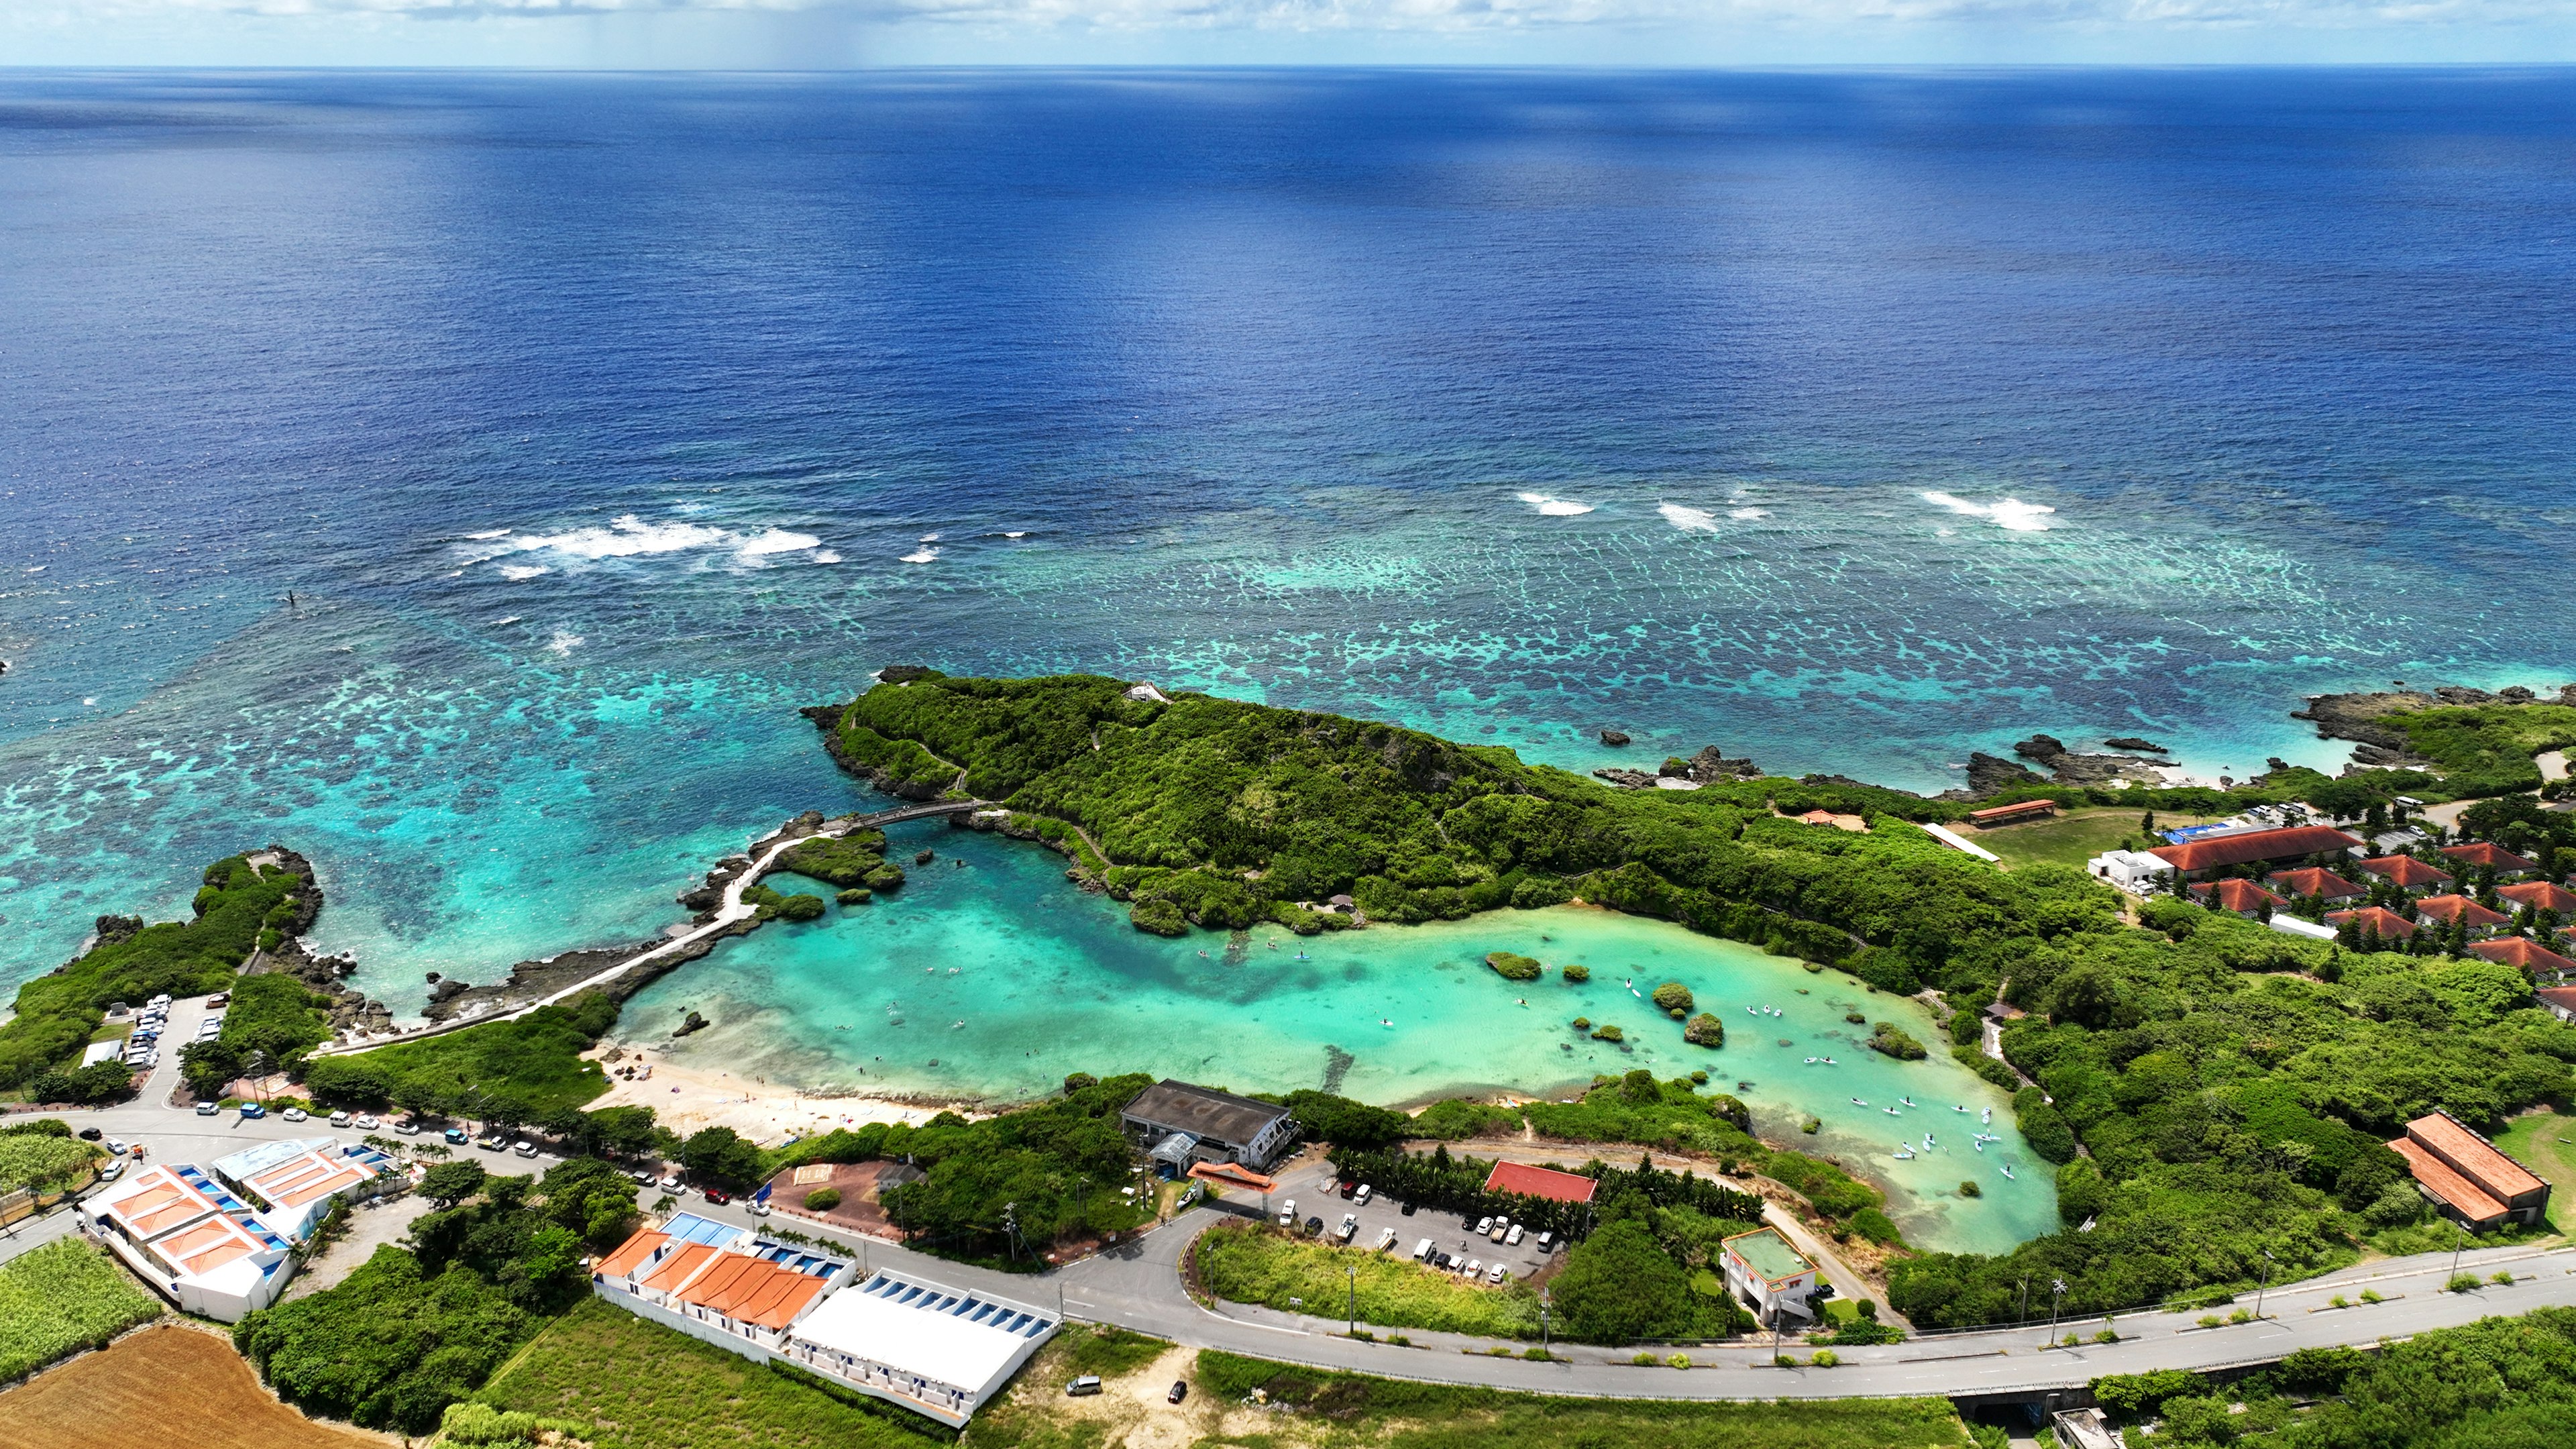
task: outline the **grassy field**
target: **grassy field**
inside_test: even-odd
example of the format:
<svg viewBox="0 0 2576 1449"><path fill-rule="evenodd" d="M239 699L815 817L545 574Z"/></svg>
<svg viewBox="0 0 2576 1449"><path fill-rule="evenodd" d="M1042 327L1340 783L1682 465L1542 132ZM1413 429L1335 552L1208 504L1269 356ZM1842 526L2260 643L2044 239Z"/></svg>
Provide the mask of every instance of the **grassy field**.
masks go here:
<svg viewBox="0 0 2576 1449"><path fill-rule="evenodd" d="M2576 1117L2543 1109L2512 1119L2506 1130L2495 1137L2496 1145L2551 1183L2550 1224L2561 1233L2576 1232Z"/></svg>
<svg viewBox="0 0 2576 1449"><path fill-rule="evenodd" d="M820 1390L592 1298L557 1320L516 1356L474 1398L501 1408L594 1424L582 1437L597 1449L933 1449L939 1440L898 1427L893 1408L876 1411L854 1407Z"/></svg>
<svg viewBox="0 0 2576 1449"><path fill-rule="evenodd" d="M81 1241L66 1239L34 1249L0 1267L0 1382L11 1381L40 1366L82 1349L101 1347L124 1330L159 1316L163 1305L133 1283L103 1250Z"/></svg>
<svg viewBox="0 0 2576 1449"><path fill-rule="evenodd" d="M2138 829L2141 811L2123 808L2072 810L2051 819L1987 830L1962 829L1961 833L2001 857L2008 869L2047 863L2081 869L2087 860L2128 840L2138 849L2166 843ZM2157 814L2159 829L2206 823L2221 817Z"/></svg>
<svg viewBox="0 0 2576 1449"><path fill-rule="evenodd" d="M1335 1248L1266 1228L1226 1225L1204 1234L1197 1249L1200 1282L1220 1298L1330 1318L1345 1314L1353 1290L1345 1268L1357 1265L1357 1317L1361 1323L1393 1328L1416 1328L1507 1337L1538 1337L1539 1326L1536 1294L1522 1282L1494 1288L1472 1286L1401 1257L1349 1248Z"/></svg>
<svg viewBox="0 0 2576 1449"><path fill-rule="evenodd" d="M376 1449L397 1441L342 1426L311 1421L264 1390L248 1363L220 1336L189 1327L158 1326L125 1338L106 1350L48 1372L0 1397L0 1449L131 1449L147 1443L159 1449Z"/></svg>
<svg viewBox="0 0 2576 1449"><path fill-rule="evenodd" d="M1875 1449L1962 1449L1969 1441L1949 1402L1939 1399L1714 1404L1563 1398L1437 1386L1301 1369L1224 1354L1175 1348L1110 1381L1099 1397L1067 1398L1061 1385L1076 1369L1061 1337L968 1427L960 1449L1398 1449ZM1181 1405L1168 1404L1165 1391L1176 1378L1192 1388ZM1642 1388L1671 1370L1637 1369ZM1256 1388L1271 1402L1264 1407L1245 1402Z"/></svg>

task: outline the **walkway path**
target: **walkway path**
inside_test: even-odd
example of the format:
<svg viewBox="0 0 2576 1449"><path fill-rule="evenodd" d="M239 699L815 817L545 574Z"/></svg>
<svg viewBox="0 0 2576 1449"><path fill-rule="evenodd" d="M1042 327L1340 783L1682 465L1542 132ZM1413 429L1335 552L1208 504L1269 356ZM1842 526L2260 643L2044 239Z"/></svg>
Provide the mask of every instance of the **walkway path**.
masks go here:
<svg viewBox="0 0 2576 1449"><path fill-rule="evenodd" d="M361 1042L327 1046L314 1051L313 1056L351 1055L470 1027L511 1020L603 985L637 967L683 949L757 915L758 907L743 900L745 892L770 872L783 853L809 839L840 837L850 832L936 816L960 814L997 807L987 800L919 804L831 821L811 834L779 839L725 887L714 915L697 927L605 969L512 1010L465 1018Z"/></svg>

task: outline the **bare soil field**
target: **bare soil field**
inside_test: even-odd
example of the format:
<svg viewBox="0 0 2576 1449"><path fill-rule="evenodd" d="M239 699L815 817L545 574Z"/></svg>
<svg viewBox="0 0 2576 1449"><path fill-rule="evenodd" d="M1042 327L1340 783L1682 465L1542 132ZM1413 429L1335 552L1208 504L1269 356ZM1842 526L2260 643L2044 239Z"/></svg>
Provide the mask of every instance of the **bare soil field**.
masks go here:
<svg viewBox="0 0 2576 1449"><path fill-rule="evenodd" d="M379 1449L400 1441L353 1428L312 1422L271 1396L251 1368L220 1336L189 1327L157 1326L131 1334L101 1352L85 1354L0 1396L0 1449L129 1449L144 1443L159 1449Z"/></svg>

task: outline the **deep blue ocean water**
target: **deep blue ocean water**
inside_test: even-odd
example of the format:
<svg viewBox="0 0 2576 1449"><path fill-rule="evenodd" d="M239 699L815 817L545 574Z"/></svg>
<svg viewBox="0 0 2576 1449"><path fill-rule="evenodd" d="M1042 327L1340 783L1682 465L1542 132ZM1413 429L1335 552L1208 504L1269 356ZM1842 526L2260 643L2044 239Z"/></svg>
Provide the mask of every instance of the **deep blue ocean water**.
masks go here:
<svg viewBox="0 0 2576 1449"><path fill-rule="evenodd" d="M0 74L0 737L0 986L59 963L103 910L180 911L205 859L276 838L312 853L336 894L323 943L361 950L365 984L411 1010L426 970L488 978L519 957L650 933L705 861L798 809L854 803L793 709L850 693L885 662L1007 673L1080 668L1395 719L1582 769L1718 744L1768 765L1941 789L1968 755L2029 733L2153 735L2202 773L2343 758L2284 716L2302 693L2404 679L2545 685L2576 677L2568 636L2576 392L2576 75L2565 71L1690 74L1487 73L899 73L830 79L321 74Z"/></svg>

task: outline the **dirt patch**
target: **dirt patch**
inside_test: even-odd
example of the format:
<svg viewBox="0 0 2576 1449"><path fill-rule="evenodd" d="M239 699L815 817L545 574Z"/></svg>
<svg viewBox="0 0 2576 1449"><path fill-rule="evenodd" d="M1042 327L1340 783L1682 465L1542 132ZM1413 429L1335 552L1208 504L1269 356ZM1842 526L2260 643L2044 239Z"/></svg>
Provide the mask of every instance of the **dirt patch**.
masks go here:
<svg viewBox="0 0 2576 1449"><path fill-rule="evenodd" d="M401 1197L351 1207L345 1230L318 1255L301 1268L282 1296L289 1301L337 1286L380 1246L398 1242L416 1220L432 1209L428 1200L410 1193Z"/></svg>
<svg viewBox="0 0 2576 1449"><path fill-rule="evenodd" d="M771 1180L773 1209L781 1216L817 1219L846 1230L888 1238L898 1237L881 1206L881 1194L889 1188L927 1176L919 1169L898 1163L874 1161L854 1164L816 1164L784 1170ZM826 1213L811 1213L802 1206L808 1194L827 1187L841 1193L841 1203Z"/></svg>
<svg viewBox="0 0 2576 1449"><path fill-rule="evenodd" d="M1100 1395L1074 1399L1063 1391L1071 1372L1062 1338L1020 1375L1011 1393L1013 1416L1059 1424L1101 1424L1103 1449L1181 1449L1213 1439L1228 1440L1264 1433L1277 1443L1303 1443L1313 1436L1309 1426L1267 1411L1237 1404L1212 1402L1200 1392L1195 1371L1197 1350L1176 1346L1132 1373L1108 1379ZM1189 1382L1192 1391L1181 1405L1170 1405L1165 1397L1174 1380Z"/></svg>
<svg viewBox="0 0 2576 1449"><path fill-rule="evenodd" d="M156 1326L131 1334L105 1350L80 1357L0 1396L0 1449L127 1449L145 1442L162 1449L379 1449L402 1441L349 1427L315 1422L274 1398L224 1338L190 1327Z"/></svg>

